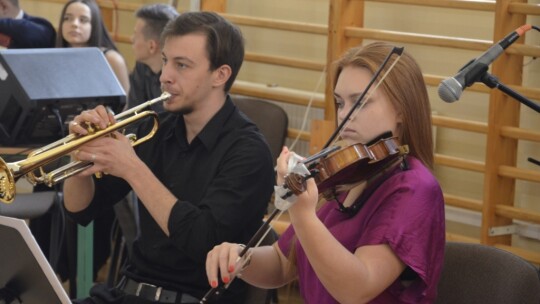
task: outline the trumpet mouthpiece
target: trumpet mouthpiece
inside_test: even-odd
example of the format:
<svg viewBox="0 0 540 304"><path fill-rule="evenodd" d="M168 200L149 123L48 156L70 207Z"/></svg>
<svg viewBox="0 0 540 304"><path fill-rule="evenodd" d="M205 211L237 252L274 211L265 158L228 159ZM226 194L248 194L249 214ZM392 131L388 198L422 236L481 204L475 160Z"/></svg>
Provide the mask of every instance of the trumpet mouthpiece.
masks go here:
<svg viewBox="0 0 540 304"><path fill-rule="evenodd" d="M168 92L164 91L163 92L159 98L165 100L169 99L171 96L172 95Z"/></svg>

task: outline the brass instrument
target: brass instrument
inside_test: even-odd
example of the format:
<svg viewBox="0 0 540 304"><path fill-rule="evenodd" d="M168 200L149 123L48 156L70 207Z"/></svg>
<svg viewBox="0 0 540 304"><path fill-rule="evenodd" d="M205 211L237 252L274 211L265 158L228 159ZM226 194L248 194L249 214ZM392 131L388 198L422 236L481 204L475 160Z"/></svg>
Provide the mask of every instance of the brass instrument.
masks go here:
<svg viewBox="0 0 540 304"><path fill-rule="evenodd" d="M132 140L132 146L135 146L148 140L153 137L159 126L158 116L155 112L150 110L142 111L143 109L147 108L156 103L165 101L170 98L170 93L164 92L160 97L153 99L133 108L123 112L115 116L116 123L104 129L95 131L83 136L74 134L71 134L55 142L34 151L25 159L17 162L7 163L0 157L0 202L5 203L10 203L14 200L16 191L16 181L22 176L26 176L30 183L34 185L42 183L50 187L55 184L84 170L93 165L93 163L88 161L74 161L49 173L44 173L43 166L64 156L91 141L110 134L144 118L151 117L154 119L154 125L151 131L145 136L137 140ZM39 169L40 173L39 177L33 172Z"/></svg>

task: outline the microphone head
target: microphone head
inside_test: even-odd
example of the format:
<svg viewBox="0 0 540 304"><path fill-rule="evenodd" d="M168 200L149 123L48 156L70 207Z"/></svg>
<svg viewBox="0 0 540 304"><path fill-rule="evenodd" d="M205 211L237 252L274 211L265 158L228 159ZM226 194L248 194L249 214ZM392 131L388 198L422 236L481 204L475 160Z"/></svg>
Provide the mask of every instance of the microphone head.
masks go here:
<svg viewBox="0 0 540 304"><path fill-rule="evenodd" d="M446 79L441 82L438 88L438 94L441 99L446 102L451 103L457 101L460 97L463 90L462 86L460 84L455 78L451 77L451 78Z"/></svg>

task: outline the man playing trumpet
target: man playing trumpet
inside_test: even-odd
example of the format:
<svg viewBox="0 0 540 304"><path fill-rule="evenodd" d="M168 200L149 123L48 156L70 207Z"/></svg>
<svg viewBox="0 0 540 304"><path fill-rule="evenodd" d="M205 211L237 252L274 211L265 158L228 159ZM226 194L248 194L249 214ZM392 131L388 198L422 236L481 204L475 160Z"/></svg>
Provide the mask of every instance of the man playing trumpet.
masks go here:
<svg viewBox="0 0 540 304"><path fill-rule="evenodd" d="M101 137L82 146L74 156L80 160L93 162L93 166L66 180L64 185L65 207L69 215L82 225L88 224L102 209L119 201L132 189L137 195L140 213L140 233L133 245L132 254L123 270L124 276L117 287L111 290L99 285L91 289L91 297L75 301L78 303L197 303L207 290L205 267L206 254L213 246L225 242L246 243L259 227L273 188L273 170L271 154L265 141L255 125L246 119L233 104L228 94L243 61L244 45L240 30L218 15L210 12L191 12L183 14L168 24L162 35L163 68L160 79L163 89L172 95L164 104L166 112L159 114L160 127L152 138L134 149L126 137L116 132L114 137ZM88 133L85 124L90 123L102 129L115 122L113 116L100 106L76 116L70 126L70 132L84 136ZM247 286L239 279L220 300L224 303L242 303ZM142 123L137 129L137 136L144 136L154 124ZM107 173L99 179L92 176L99 172Z"/></svg>

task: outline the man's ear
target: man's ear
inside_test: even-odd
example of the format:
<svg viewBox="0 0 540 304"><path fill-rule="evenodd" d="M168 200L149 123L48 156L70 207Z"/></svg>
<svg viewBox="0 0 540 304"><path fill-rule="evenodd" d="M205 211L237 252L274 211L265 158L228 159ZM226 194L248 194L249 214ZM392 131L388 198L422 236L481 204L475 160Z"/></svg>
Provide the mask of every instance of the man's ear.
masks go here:
<svg viewBox="0 0 540 304"><path fill-rule="evenodd" d="M224 86L231 76L232 72L230 66L226 65L222 65L213 72L214 76L213 84L215 87Z"/></svg>
<svg viewBox="0 0 540 304"><path fill-rule="evenodd" d="M151 54L160 53L161 51L160 45L158 41L154 39L150 39L149 42L149 49Z"/></svg>

